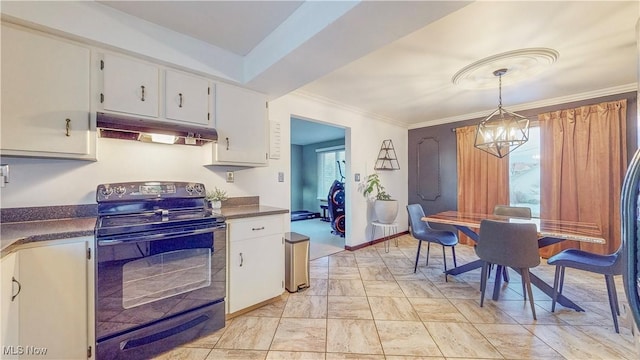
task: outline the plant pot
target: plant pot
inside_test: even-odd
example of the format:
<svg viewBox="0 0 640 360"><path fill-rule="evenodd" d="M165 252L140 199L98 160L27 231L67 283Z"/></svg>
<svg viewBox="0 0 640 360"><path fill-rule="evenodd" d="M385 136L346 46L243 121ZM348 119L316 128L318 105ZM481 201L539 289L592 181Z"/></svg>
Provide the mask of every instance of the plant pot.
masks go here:
<svg viewBox="0 0 640 360"><path fill-rule="evenodd" d="M210 203L211 208L214 209L220 209L221 207L221 201L217 200L211 200Z"/></svg>
<svg viewBox="0 0 640 360"><path fill-rule="evenodd" d="M374 211L378 222L385 224L390 224L394 222L397 216L398 210L398 204L397 200L376 200L374 203Z"/></svg>

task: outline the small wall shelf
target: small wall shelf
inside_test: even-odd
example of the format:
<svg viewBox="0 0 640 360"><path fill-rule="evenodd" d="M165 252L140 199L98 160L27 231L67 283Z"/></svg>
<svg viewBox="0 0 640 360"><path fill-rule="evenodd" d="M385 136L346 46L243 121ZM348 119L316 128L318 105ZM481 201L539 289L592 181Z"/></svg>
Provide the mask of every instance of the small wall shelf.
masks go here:
<svg viewBox="0 0 640 360"><path fill-rule="evenodd" d="M388 140L383 140L383 142L378 155L374 169L377 170L400 170L399 164L395 150L391 139L386 139Z"/></svg>

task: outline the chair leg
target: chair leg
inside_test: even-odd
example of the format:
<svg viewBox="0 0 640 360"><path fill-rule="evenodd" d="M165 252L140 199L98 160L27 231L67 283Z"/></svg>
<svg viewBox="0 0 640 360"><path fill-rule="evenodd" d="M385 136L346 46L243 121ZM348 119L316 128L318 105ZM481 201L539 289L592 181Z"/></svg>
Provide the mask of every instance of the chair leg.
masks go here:
<svg viewBox="0 0 640 360"><path fill-rule="evenodd" d="M523 275L523 280L526 284L527 291L529 295L529 300L534 320L537 320L533 295L531 285L530 279L529 270L528 268L524 268L520 270Z"/></svg>
<svg viewBox="0 0 640 360"><path fill-rule="evenodd" d="M501 278L503 271L504 266L502 265L497 265L496 263L496 274L495 278L493 296L493 300L498 300L501 288Z"/></svg>
<svg viewBox="0 0 640 360"><path fill-rule="evenodd" d="M561 266L556 266L554 278L554 283L552 300L552 304L551 311L554 313L556 304L560 289L559 288L559 287L561 272L564 276L564 272L560 270L564 267Z"/></svg>
<svg viewBox="0 0 640 360"><path fill-rule="evenodd" d="M427 251L426 266L428 266L429 258L430 250L430 246L431 242L427 242L428 246Z"/></svg>
<svg viewBox="0 0 640 360"><path fill-rule="evenodd" d="M418 240L418 245L416 259L414 269L414 273L416 273L419 259L421 248L421 246L422 240Z"/></svg>
<svg viewBox="0 0 640 360"><path fill-rule="evenodd" d="M613 287L614 291L612 291L612 296L614 300L614 304L616 305L616 312L619 317L620 315L620 311L617 293L615 290L615 281L613 275L611 275L612 280L611 281L612 285L613 283Z"/></svg>
<svg viewBox="0 0 640 360"><path fill-rule="evenodd" d="M524 278L522 278L522 289L524 297L525 302L527 299L526 287L525 285Z"/></svg>
<svg viewBox="0 0 640 360"><path fill-rule="evenodd" d="M444 270L446 273L447 269L447 266L445 250L445 246L442 246L443 259L444 265Z"/></svg>
<svg viewBox="0 0 640 360"><path fill-rule="evenodd" d="M510 278L509 280L508 267L504 266L506 267L503 267L503 279L505 282L509 282Z"/></svg>
<svg viewBox="0 0 640 360"><path fill-rule="evenodd" d="M452 248L453 260L454 264L454 268L457 267L456 257L455 252L455 245L450 248Z"/></svg>
<svg viewBox="0 0 640 360"><path fill-rule="evenodd" d="M445 246L443 244L442 248L443 256L444 268L445 278L445 282L448 282L447 270L447 266L445 250Z"/></svg>
<svg viewBox="0 0 640 360"><path fill-rule="evenodd" d="M619 328L618 321L617 317L618 313L617 294L615 294L616 290L613 275L605 275L605 277L607 288L610 306L615 329L616 333L619 333Z"/></svg>
<svg viewBox="0 0 640 360"><path fill-rule="evenodd" d="M480 290L481 294L480 307L483 307L483 304L484 300L487 281L488 271L489 265L487 262L483 262L481 273L481 288Z"/></svg>

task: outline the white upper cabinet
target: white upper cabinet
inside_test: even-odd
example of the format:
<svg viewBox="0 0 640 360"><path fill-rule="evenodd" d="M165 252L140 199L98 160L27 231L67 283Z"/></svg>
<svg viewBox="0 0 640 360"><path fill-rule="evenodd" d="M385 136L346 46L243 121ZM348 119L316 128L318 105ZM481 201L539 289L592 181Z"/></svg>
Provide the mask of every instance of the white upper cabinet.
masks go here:
<svg viewBox="0 0 640 360"><path fill-rule="evenodd" d="M155 65L107 53L104 57L101 66L103 73L103 91L101 96L102 106L105 111L110 111L152 117L158 117L159 113L159 68Z"/></svg>
<svg viewBox="0 0 640 360"><path fill-rule="evenodd" d="M197 77L180 72L169 70L165 70L165 116L169 119L194 123L202 125L208 125L210 116L209 106L210 100L210 90L209 81L205 78Z"/></svg>
<svg viewBox="0 0 640 360"><path fill-rule="evenodd" d="M2 50L1 71L2 106L1 113L2 126L0 151L2 155L87 159L95 159L95 140L91 132L90 101L90 49L73 43L48 36L44 34L3 23L1 29L1 46Z"/></svg>
<svg viewBox="0 0 640 360"><path fill-rule="evenodd" d="M215 127L218 133L218 142L213 147L213 165L265 166L267 162L267 100L266 95L235 86L221 83L217 83L215 100Z"/></svg>

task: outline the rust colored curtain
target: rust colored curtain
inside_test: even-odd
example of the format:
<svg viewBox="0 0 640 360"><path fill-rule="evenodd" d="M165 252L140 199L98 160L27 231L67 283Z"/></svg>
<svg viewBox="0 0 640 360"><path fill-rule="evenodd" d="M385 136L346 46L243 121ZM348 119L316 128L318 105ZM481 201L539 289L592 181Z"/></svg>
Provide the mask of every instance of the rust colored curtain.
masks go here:
<svg viewBox="0 0 640 360"><path fill-rule="evenodd" d="M574 241L566 241L541 249L541 256L548 257L566 248L577 248L601 254L613 253L620 246L620 192L627 165L626 146L626 99L572 109L552 112L539 115L541 135L541 218L590 222L599 224L607 243L603 245Z"/></svg>
<svg viewBox="0 0 640 360"><path fill-rule="evenodd" d="M463 212L491 214L496 204L509 204L509 163L508 156L501 159L475 148L474 145L476 126L469 126L456 129L457 147L458 200L458 211ZM460 242L466 244L474 244L472 240L460 233Z"/></svg>

